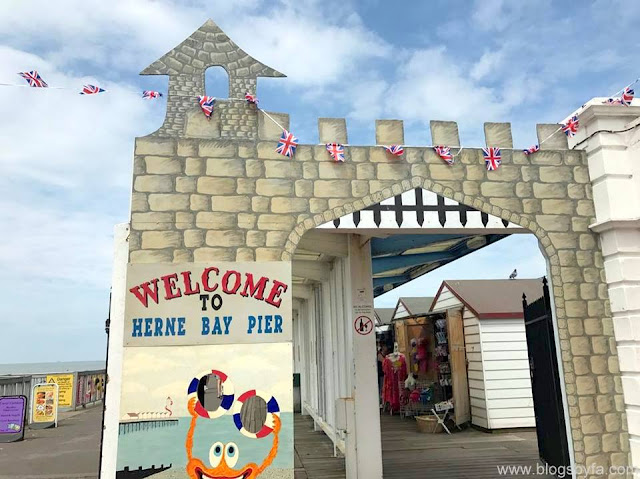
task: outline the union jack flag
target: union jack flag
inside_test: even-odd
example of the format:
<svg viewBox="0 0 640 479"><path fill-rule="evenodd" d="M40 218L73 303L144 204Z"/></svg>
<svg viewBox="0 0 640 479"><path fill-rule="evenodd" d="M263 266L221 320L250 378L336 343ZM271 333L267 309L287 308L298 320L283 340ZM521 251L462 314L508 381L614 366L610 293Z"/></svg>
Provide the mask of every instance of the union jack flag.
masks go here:
<svg viewBox="0 0 640 479"><path fill-rule="evenodd" d="M384 147L388 153L392 154L390 155L398 156L398 157L404 154L404 149L402 145L390 145Z"/></svg>
<svg viewBox="0 0 640 479"><path fill-rule="evenodd" d="M340 144L336 143L327 143L326 148L330 155L332 159L336 162L345 162L344 150L344 146Z"/></svg>
<svg viewBox="0 0 640 479"><path fill-rule="evenodd" d="M145 90L144 92L143 90L142 98L145 99L154 99L159 98L163 96L163 94L157 91L155 91Z"/></svg>
<svg viewBox="0 0 640 479"><path fill-rule="evenodd" d="M45 88L49 86L41 77L38 72L34 70L29 72L19 72L18 74L27 81L30 87Z"/></svg>
<svg viewBox="0 0 640 479"><path fill-rule="evenodd" d="M532 145L532 146L528 148L523 150L524 154L528 156L540 150L540 147L537 143L536 145Z"/></svg>
<svg viewBox="0 0 640 479"><path fill-rule="evenodd" d="M434 149L439 156L449 165L453 165L454 163L454 158L452 154L451 153L450 147L444 146L434 146Z"/></svg>
<svg viewBox="0 0 640 479"><path fill-rule="evenodd" d="M298 139L293 134L286 130L284 130L276 148L276 152L283 155L288 157L292 157L296 150L298 143Z"/></svg>
<svg viewBox="0 0 640 479"><path fill-rule="evenodd" d="M258 100L255 95L251 95L249 92L245 93L245 98L247 102L247 103L256 105L257 107L258 101Z"/></svg>
<svg viewBox="0 0 640 479"><path fill-rule="evenodd" d="M207 96L199 96L198 99L199 103L204 114L207 119L210 119L211 115L212 115L215 101L215 97Z"/></svg>
<svg viewBox="0 0 640 479"><path fill-rule="evenodd" d="M493 171L498 169L501 163L501 153L500 148L496 147L490 147L486 148L482 148L485 161L486 167L488 171Z"/></svg>
<svg viewBox="0 0 640 479"><path fill-rule="evenodd" d="M621 104L626 106L630 106L632 101L634 97L634 91L631 87L626 87L622 94L622 95L620 99Z"/></svg>
<svg viewBox="0 0 640 479"><path fill-rule="evenodd" d="M562 124L562 130L568 137L572 137L575 136L576 132L578 131L579 123L578 117L575 114L574 116L570 118L566 124Z"/></svg>
<svg viewBox="0 0 640 479"><path fill-rule="evenodd" d="M82 91L79 93L82 95L86 95L97 94L103 92L105 92L105 90L97 86L91 85L84 85Z"/></svg>

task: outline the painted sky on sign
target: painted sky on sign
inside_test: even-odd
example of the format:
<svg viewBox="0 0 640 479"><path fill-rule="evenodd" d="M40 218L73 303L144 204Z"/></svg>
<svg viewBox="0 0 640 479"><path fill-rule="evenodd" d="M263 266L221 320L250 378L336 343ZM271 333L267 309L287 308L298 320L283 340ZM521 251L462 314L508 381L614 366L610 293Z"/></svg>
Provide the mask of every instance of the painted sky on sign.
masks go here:
<svg viewBox="0 0 640 479"><path fill-rule="evenodd" d="M428 120L458 120L463 145L483 146L483 121L511 121L515 145L524 148L535 141L535 122L557 122L592 97L610 95L638 76L635 26L640 18L640 3L611 0L594 0L570 5L544 0L511 2L506 0L433 0L428 2L368 0L189 0L113 0L108 2L85 0L3 0L0 5L0 83L21 83L15 72L37 69L50 85L77 88L88 82L108 89L108 93L86 97L71 91L0 87L0 192L0 329L4 340L0 353L0 363L102 358L106 339L103 328L108 309L113 224L127 221L134 137L146 135L162 124L165 101L149 102L139 99L141 89L166 90L167 77L139 77L138 72L184 39L210 16L248 53L289 76L285 79L260 79L258 93L262 107L291 114L291 128L303 143L317 142L317 117L347 117L351 144L373 144L375 118L403 118L407 144L429 144ZM504 278L517 266L530 277L540 275L545 268L528 253L536 250L535 242L521 236L490 247L490 273ZM481 252L447 268L448 278L465 277L485 265ZM213 68L208 75L207 95L227 96L226 78ZM406 286L434 294L432 283ZM515 256L492 253L507 244ZM392 297L383 296L381 303L395 303Z"/></svg>

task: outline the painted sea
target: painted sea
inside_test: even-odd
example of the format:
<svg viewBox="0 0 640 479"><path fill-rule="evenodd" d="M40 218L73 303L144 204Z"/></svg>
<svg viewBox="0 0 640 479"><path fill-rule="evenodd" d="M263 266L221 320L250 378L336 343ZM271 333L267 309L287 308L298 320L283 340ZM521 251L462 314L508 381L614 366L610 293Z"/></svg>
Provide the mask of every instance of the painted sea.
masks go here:
<svg viewBox="0 0 640 479"><path fill-rule="evenodd" d="M94 360L92 361L77 361L55 362L31 363L0 364L0 375L23 375L49 373L58 373L84 371L98 370L105 369L105 360Z"/></svg>
<svg viewBox="0 0 640 479"><path fill-rule="evenodd" d="M191 417L179 418L177 425L161 427L119 434L117 470L121 470L128 466L130 470L155 466L172 464L174 469L184 469L187 463L185 444ZM205 464L209 463L209 451L212 445L219 441L223 443L234 442L238 446L239 454L238 466L253 462L260 464L267 455L273 443L273 435L260 439L251 439L244 436L236 429L231 416L224 416L217 419L198 419L194 435L194 457L200 458ZM282 427L279 437L279 446L278 453L272 465L274 468L293 469L293 413L281 413Z"/></svg>

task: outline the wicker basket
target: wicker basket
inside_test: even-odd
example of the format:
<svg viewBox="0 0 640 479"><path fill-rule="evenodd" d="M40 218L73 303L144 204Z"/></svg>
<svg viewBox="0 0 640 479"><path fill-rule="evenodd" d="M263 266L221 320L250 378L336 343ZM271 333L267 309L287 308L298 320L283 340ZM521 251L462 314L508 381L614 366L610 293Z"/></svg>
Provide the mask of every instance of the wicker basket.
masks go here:
<svg viewBox="0 0 640 479"><path fill-rule="evenodd" d="M439 433L443 432L443 427L438 421L436 417L432 416L416 416L415 419L416 419L418 431L421 433Z"/></svg>

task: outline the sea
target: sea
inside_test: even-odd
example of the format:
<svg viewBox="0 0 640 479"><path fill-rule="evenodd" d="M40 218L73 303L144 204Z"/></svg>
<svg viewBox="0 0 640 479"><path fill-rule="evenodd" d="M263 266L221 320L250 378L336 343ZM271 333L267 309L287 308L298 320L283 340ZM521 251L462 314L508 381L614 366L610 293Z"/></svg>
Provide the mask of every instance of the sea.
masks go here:
<svg viewBox="0 0 640 479"><path fill-rule="evenodd" d="M5 375L23 375L47 373L58 373L84 371L106 369L106 364L105 360L93 360L91 361L69 361L57 362L25 363L0 364L0 376Z"/></svg>
<svg viewBox="0 0 640 479"><path fill-rule="evenodd" d="M118 471L128 466L130 470L170 464L174 467L184 467L187 462L185 445L191 417L180 417L176 424L151 428L123 434L119 433L117 464ZM260 464L268 454L273 442L272 434L260 439L248 438L239 433L230 414L216 419L199 418L195 427L193 449L194 457L200 458L205 464L209 463L210 448L218 441L224 444L235 442L238 453L238 466L252 462ZM283 423L279 438L278 454L273 463L276 468L293 469L293 413L281 412L280 417Z"/></svg>

